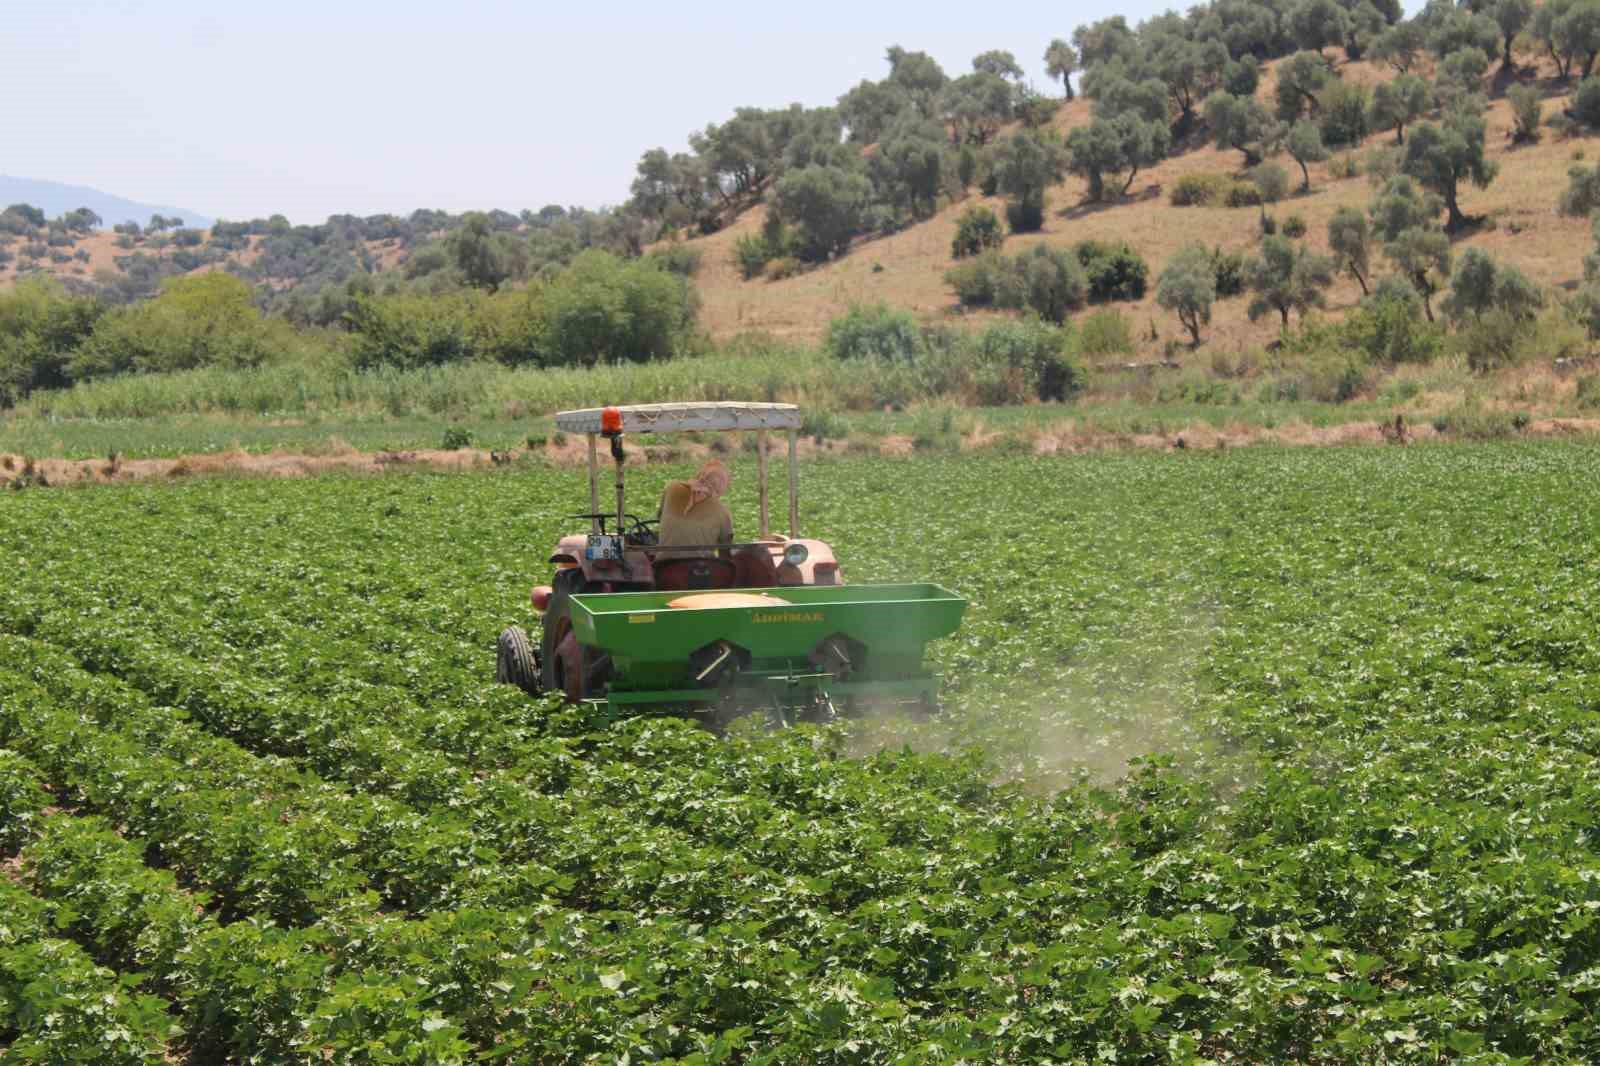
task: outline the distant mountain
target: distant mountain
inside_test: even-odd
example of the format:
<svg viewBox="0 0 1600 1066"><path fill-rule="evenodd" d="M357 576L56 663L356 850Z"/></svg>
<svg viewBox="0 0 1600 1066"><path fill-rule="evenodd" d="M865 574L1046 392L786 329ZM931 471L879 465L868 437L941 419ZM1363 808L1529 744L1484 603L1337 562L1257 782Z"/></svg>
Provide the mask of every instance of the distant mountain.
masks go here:
<svg viewBox="0 0 1600 1066"><path fill-rule="evenodd" d="M85 187L53 182L17 178L0 175L0 211L9 204L26 203L41 209L50 218L81 207L88 207L101 217L106 228L130 220L145 225L153 214L181 218L186 228L209 228L214 220L192 210L140 203Z"/></svg>

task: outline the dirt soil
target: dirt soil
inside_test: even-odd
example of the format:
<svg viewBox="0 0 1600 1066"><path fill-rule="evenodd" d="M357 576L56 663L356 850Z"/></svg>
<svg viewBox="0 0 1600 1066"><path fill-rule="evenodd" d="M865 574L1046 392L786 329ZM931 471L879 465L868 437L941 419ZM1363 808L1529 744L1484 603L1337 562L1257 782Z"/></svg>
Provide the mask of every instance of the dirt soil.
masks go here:
<svg viewBox="0 0 1600 1066"><path fill-rule="evenodd" d="M253 454L242 451L152 459L36 459L0 452L0 488L52 487L123 482L171 480L195 476L297 477L336 473L371 474L408 470L459 471L484 470L531 460L562 467L583 466L587 450L581 440L533 451L429 450L366 453L357 451L312 455L284 452ZM1117 434L1070 422L1013 438L1035 455L1067 455L1116 450L1213 451L1252 446L1404 445L1449 439L1425 423L1404 423L1400 430L1392 424L1365 421L1322 428L1294 422L1270 429L1243 425L1216 427L1200 424L1166 434ZM903 435L845 441L801 441L800 456L871 454L887 457L910 456L917 450L912 439ZM1521 439L1600 437L1600 419L1546 418L1533 420L1520 434ZM723 450L698 444L631 448L635 461L656 462L696 461ZM981 431L961 440L962 450L974 452L996 448L1011 436Z"/></svg>

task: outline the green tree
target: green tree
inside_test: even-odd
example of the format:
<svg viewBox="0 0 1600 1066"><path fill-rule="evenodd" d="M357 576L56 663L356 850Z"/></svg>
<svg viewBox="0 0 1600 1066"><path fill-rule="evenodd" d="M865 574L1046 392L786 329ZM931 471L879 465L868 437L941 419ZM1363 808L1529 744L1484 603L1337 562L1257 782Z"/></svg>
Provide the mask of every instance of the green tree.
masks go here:
<svg viewBox="0 0 1600 1066"><path fill-rule="evenodd" d="M1387 28L1376 37L1370 49L1372 57L1387 63L1400 74L1409 74L1427 47L1427 30L1420 22L1413 20L1399 22Z"/></svg>
<svg viewBox="0 0 1600 1066"><path fill-rule="evenodd" d="M1056 140L1020 130L1008 135L993 146L990 160L998 191L1006 197L1008 218L1013 232L1031 232L1042 227L1048 185L1062 180L1068 155Z"/></svg>
<svg viewBox="0 0 1600 1066"><path fill-rule="evenodd" d="M1459 320L1470 317L1475 320L1490 312L1498 311L1516 320L1531 319L1543 303L1543 296L1535 285L1520 271L1508 264L1499 264L1487 253L1480 249L1470 248L1463 253L1450 275L1450 291L1440 306L1448 318Z"/></svg>
<svg viewBox="0 0 1600 1066"><path fill-rule="evenodd" d="M1478 116L1456 113L1447 116L1442 123L1425 123L1415 127L1405 149L1401 170L1441 197L1447 212L1446 230L1453 233L1469 221L1459 208L1458 195L1460 183L1469 181L1479 188L1486 188L1498 174L1498 165L1486 159L1484 152L1485 122Z"/></svg>
<svg viewBox="0 0 1600 1066"><path fill-rule="evenodd" d="M992 72L978 71L953 80L944 89L939 100L942 118L950 127L957 143L988 144L1004 124L1012 119L1015 100L1014 86L1003 77Z"/></svg>
<svg viewBox="0 0 1600 1066"><path fill-rule="evenodd" d="M893 83L864 80L838 99L837 111L848 130L850 142L858 144L876 143L882 135L899 117L912 109L912 98L904 88Z"/></svg>
<svg viewBox="0 0 1600 1066"><path fill-rule="evenodd" d="M1217 297L1214 261L1210 253L1200 244L1189 244L1180 249L1169 262L1158 280L1156 298L1158 305L1176 313L1185 329L1190 332L1193 348L1201 344L1201 327L1210 323L1212 307Z"/></svg>
<svg viewBox="0 0 1600 1066"><path fill-rule="evenodd" d="M1373 91L1371 110L1372 125L1379 129L1392 128L1396 131L1396 144L1404 144L1405 128L1428 111L1432 99L1427 81L1417 75L1405 73L1389 81L1378 85Z"/></svg>
<svg viewBox="0 0 1600 1066"><path fill-rule="evenodd" d="M1593 70L1596 58L1600 56L1600 0L1571 0L1555 23L1554 32L1560 50L1570 61L1581 59L1579 78L1587 78Z"/></svg>
<svg viewBox="0 0 1600 1066"><path fill-rule="evenodd" d="M1278 118L1287 121L1294 121L1304 113L1316 115L1320 108L1318 96L1326 86L1336 78L1326 59L1320 52L1302 51L1283 61L1278 67L1275 94Z"/></svg>
<svg viewBox="0 0 1600 1066"><path fill-rule="evenodd" d="M1220 87L1222 76L1230 58L1226 48L1220 41L1194 39L1183 21L1173 14L1149 20L1141 30L1141 48L1150 70L1164 85L1178 116L1177 127L1184 131L1194 122L1197 109L1209 94Z"/></svg>
<svg viewBox="0 0 1600 1066"><path fill-rule="evenodd" d="M1282 123L1276 121L1256 99L1244 99L1219 91L1208 97L1204 106L1204 118L1218 148L1240 151L1246 167L1256 165L1280 143L1286 131Z"/></svg>
<svg viewBox="0 0 1600 1066"><path fill-rule="evenodd" d="M1351 29L1349 13L1335 0L1298 0L1285 11L1286 27L1296 43L1303 49L1318 51L1325 46L1343 43Z"/></svg>
<svg viewBox="0 0 1600 1066"><path fill-rule="evenodd" d="M1437 218L1444 205L1439 197L1421 188L1408 174L1398 174L1391 178L1369 207L1374 236L1382 241L1384 253L1415 291L1430 322L1434 320L1430 300L1450 273L1451 251L1448 237L1438 225Z"/></svg>
<svg viewBox="0 0 1600 1066"><path fill-rule="evenodd" d="M1329 258L1312 253L1303 243L1298 246L1280 234L1263 238L1259 255L1246 264L1246 282L1254 296L1246 311L1252 321L1271 311L1280 313L1283 327L1288 327L1290 311L1296 311L1303 317L1307 310L1323 306L1325 290L1332 282L1333 266Z"/></svg>
<svg viewBox="0 0 1600 1066"><path fill-rule="evenodd" d="M820 262L846 251L851 239L860 229L864 211L871 199L871 184L864 175L836 167L809 167L786 173L776 184L772 206L781 220L794 227L798 237L797 254L806 261Z"/></svg>
<svg viewBox="0 0 1600 1066"><path fill-rule="evenodd" d="M1502 43L1502 67L1507 71L1514 71L1513 45L1517 35L1530 25L1534 11L1533 0L1497 0L1489 6L1488 13L1498 28Z"/></svg>
<svg viewBox="0 0 1600 1066"><path fill-rule="evenodd" d="M1319 126L1302 119L1290 129L1285 142L1286 149L1301 169L1303 178L1301 192L1309 192L1310 188L1308 163L1327 160L1329 154L1323 142Z"/></svg>
<svg viewBox="0 0 1600 1066"><path fill-rule="evenodd" d="M966 209L958 219L957 230L952 242L952 258L960 258L976 255L993 248L998 248L1005 239L999 220L992 210L983 206L973 206Z"/></svg>
<svg viewBox="0 0 1600 1066"><path fill-rule="evenodd" d="M103 315L69 364L68 371L74 379L127 371L164 372L210 366L253 367L285 359L297 343L288 324L279 319L265 320L256 307L249 285L231 274L217 272L167 279L154 299Z"/></svg>
<svg viewBox="0 0 1600 1066"><path fill-rule="evenodd" d="M1542 95L1535 86L1516 84L1507 89L1507 97L1511 106L1515 127L1513 141L1520 144L1532 143L1539 140L1542 121Z"/></svg>
<svg viewBox="0 0 1600 1066"><path fill-rule="evenodd" d="M924 52L910 52L898 46L890 46L885 55L891 67L888 84L901 91L924 118L936 118L939 97L949 79L939 64Z"/></svg>
<svg viewBox="0 0 1600 1066"><path fill-rule="evenodd" d="M1448 112L1461 112L1481 114L1487 103L1481 92L1489 66L1488 54L1477 48L1463 48L1452 53L1437 65L1435 79L1435 96L1442 109Z"/></svg>
<svg viewBox="0 0 1600 1066"><path fill-rule="evenodd" d="M868 171L878 191L878 199L892 204L918 218L927 217L934 212L948 175L951 153L937 124L912 119L899 122L886 134L877 151L868 158Z"/></svg>
<svg viewBox="0 0 1600 1066"><path fill-rule="evenodd" d="M1104 200L1106 174L1117 176L1120 185L1117 195L1125 195L1140 169L1156 165L1165 157L1170 148L1170 135L1166 124L1146 121L1136 113L1125 113L1111 119L1096 118L1086 126L1077 127L1069 133L1066 144L1069 155L1068 170L1087 179L1089 200L1096 202Z"/></svg>
<svg viewBox="0 0 1600 1066"><path fill-rule="evenodd" d="M1124 16L1114 15L1075 29L1072 36L1072 42L1077 51L1080 64L1085 70L1137 52L1138 44L1136 35L1128 26Z"/></svg>
<svg viewBox="0 0 1600 1066"><path fill-rule="evenodd" d="M1568 170L1569 184L1558 203L1561 214L1578 217L1588 217L1600 208L1600 165L1591 168L1578 164Z"/></svg>
<svg viewBox="0 0 1600 1066"><path fill-rule="evenodd" d="M462 224L446 238L447 248L462 276L470 286L493 292L506 282L525 271L527 264L527 248L525 242L507 233L494 232L487 214L473 212L464 216Z"/></svg>
<svg viewBox="0 0 1600 1066"><path fill-rule="evenodd" d="M21 278L9 291L0 292L0 408L12 405L36 389L61 388L70 383L68 367L78 348L87 340L105 309L100 301L91 297L72 296L52 277Z"/></svg>
<svg viewBox="0 0 1600 1066"><path fill-rule="evenodd" d="M1072 100L1075 96L1070 77L1077 68L1078 60L1076 52L1066 40L1059 38L1054 38L1043 55L1047 76L1062 83L1065 99Z"/></svg>
<svg viewBox="0 0 1600 1066"><path fill-rule="evenodd" d="M1343 207L1336 211L1330 220L1328 230L1328 242L1338 268L1348 273L1358 281L1364 296L1369 295L1368 276L1370 272L1370 233L1367 218L1361 211L1352 207Z"/></svg>
<svg viewBox="0 0 1600 1066"><path fill-rule="evenodd" d="M538 358L547 365L588 365L661 360L679 354L690 341L696 306L693 290L687 280L647 260L627 260L604 251L590 250L578 255L567 268L529 293L527 315L536 327Z"/></svg>
<svg viewBox="0 0 1600 1066"><path fill-rule="evenodd" d="M1475 48L1489 55L1498 51L1500 33L1495 21L1487 15L1460 8L1453 8L1434 21L1428 35L1428 47L1439 61L1463 49Z"/></svg>
<svg viewBox="0 0 1600 1066"><path fill-rule="evenodd" d="M971 61L974 73L987 74L1019 82L1024 76L1024 72L1013 53L1003 50L989 50L978 55Z"/></svg>

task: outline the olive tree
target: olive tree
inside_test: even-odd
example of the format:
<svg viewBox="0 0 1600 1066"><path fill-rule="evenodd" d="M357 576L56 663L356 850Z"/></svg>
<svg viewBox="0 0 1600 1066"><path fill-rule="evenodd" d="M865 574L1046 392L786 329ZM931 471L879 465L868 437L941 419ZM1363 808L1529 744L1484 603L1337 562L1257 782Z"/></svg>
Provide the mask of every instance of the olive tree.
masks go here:
<svg viewBox="0 0 1600 1066"><path fill-rule="evenodd" d="M1066 99L1071 101L1075 95L1070 77L1077 68L1078 60L1076 52L1068 42L1060 38L1052 40L1044 54L1047 76L1061 81Z"/></svg>
<svg viewBox="0 0 1600 1066"><path fill-rule="evenodd" d="M1201 344L1201 327L1209 324L1216 295L1215 267L1211 255L1201 244L1189 244L1179 250L1169 262L1158 280L1156 298L1159 305L1176 313L1181 323L1190 332L1193 348Z"/></svg>
<svg viewBox="0 0 1600 1066"><path fill-rule="evenodd" d="M1056 140L1027 131L1016 131L997 142L990 154L990 164L997 190L1007 198L1007 217L1013 232L1031 232L1042 228L1048 186L1060 180L1065 169L1068 154Z"/></svg>
<svg viewBox="0 0 1600 1066"><path fill-rule="evenodd" d="M1320 126L1302 119L1291 128L1285 142L1286 149L1302 171L1302 179L1301 191L1307 193L1310 189L1308 163L1327 160L1329 153L1323 143Z"/></svg>
<svg viewBox="0 0 1600 1066"><path fill-rule="evenodd" d="M1106 175L1116 175L1120 184L1118 195L1126 194L1140 169L1154 165L1162 160L1170 149L1170 133L1165 123L1146 121L1136 113L1126 113L1110 119L1095 118L1089 125L1078 127L1069 133L1066 144L1069 155L1068 170L1085 178L1088 185L1088 198L1095 203L1104 200Z"/></svg>
<svg viewBox="0 0 1600 1066"><path fill-rule="evenodd" d="M1508 264L1498 264L1487 252L1472 247L1463 253L1450 275L1450 291L1440 307L1450 319L1479 319L1487 312L1498 311L1518 320L1529 320L1543 303L1542 293L1520 270Z"/></svg>
<svg viewBox="0 0 1600 1066"><path fill-rule="evenodd" d="M1338 268L1348 273L1358 281L1364 296L1370 293L1367 278L1370 271L1370 232L1366 216L1355 207L1339 208L1329 221L1328 232L1328 244L1334 255Z"/></svg>
<svg viewBox="0 0 1600 1066"><path fill-rule="evenodd" d="M1396 144L1404 144L1405 128L1428 111L1431 104L1431 92L1427 81L1415 74L1405 73L1389 81L1379 84L1373 91L1370 117L1373 127L1379 129L1394 128L1396 135Z"/></svg>
<svg viewBox="0 0 1600 1066"><path fill-rule="evenodd" d="M1291 310L1303 316L1308 309L1324 306L1324 290L1332 283L1333 263L1327 257L1315 254L1303 243L1296 245L1283 235L1271 235L1262 241L1259 255L1246 263L1246 283L1254 295L1246 311L1252 321L1272 311L1280 313L1283 327L1288 327Z"/></svg>
<svg viewBox="0 0 1600 1066"><path fill-rule="evenodd" d="M1218 148L1240 151L1246 167L1256 165L1280 143L1285 132L1283 124L1274 120L1261 103L1253 98L1243 99L1219 90L1208 97L1204 106L1204 117Z"/></svg>
<svg viewBox="0 0 1600 1066"><path fill-rule="evenodd" d="M1391 178L1369 207L1374 236L1383 242L1383 251L1421 299L1427 319L1434 321L1430 298L1439 290L1443 279L1449 276L1452 256L1449 240L1436 219L1444 206L1439 197L1421 188L1408 174L1398 174Z"/></svg>
<svg viewBox="0 0 1600 1066"><path fill-rule="evenodd" d="M1498 166L1484 155L1485 123L1481 116L1453 112L1440 123L1425 123L1415 127L1405 149L1400 169L1442 199L1447 212L1446 231L1454 233L1470 221L1460 210L1458 197L1460 184L1467 180L1479 188L1486 188L1498 174Z"/></svg>
<svg viewBox="0 0 1600 1066"><path fill-rule="evenodd" d="M778 218L795 229L798 239L796 251L800 258L813 262L824 261L848 248L850 240L860 229L863 212L871 199L871 184L863 174L832 166L804 168L786 173L775 185L773 203Z"/></svg>

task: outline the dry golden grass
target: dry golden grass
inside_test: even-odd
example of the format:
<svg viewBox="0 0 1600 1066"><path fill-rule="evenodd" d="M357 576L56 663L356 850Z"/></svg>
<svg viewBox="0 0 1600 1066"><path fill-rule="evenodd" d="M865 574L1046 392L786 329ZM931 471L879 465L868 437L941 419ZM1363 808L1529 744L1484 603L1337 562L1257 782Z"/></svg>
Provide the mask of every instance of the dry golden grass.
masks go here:
<svg viewBox="0 0 1600 1066"><path fill-rule="evenodd" d="M949 251L958 216L974 202L1002 212L1002 202L973 195L897 235L860 242L844 258L788 279L743 281L731 259L735 240L761 226L764 208L753 209L726 230L691 242L705 251L697 283L703 299L702 322L719 339L752 329L807 342L819 338L830 320L856 303L886 302L942 322L978 317L962 313L942 276L954 263ZM1057 247L1088 238L1128 241L1151 265L1151 288L1143 301L1116 305L1129 319L1143 358L1160 355L1168 340L1187 340L1175 317L1154 304L1154 282L1167 258L1191 240L1230 249L1249 249L1259 237L1256 209L1172 207L1166 196L1173 182L1190 173L1239 171L1240 154L1201 147L1187 150L1138 175L1126 199L1107 205L1083 205L1084 182L1074 177L1051 189L1051 210L1043 233L1009 238L1005 248L1012 253L1041 242ZM1587 221L1561 217L1555 207L1576 152L1600 159L1600 137L1558 140L1548 132L1536 146L1512 147L1510 109L1498 82L1487 116L1487 153L1501 166L1498 178L1484 191L1468 186L1461 191L1462 210L1489 221L1456 243L1456 248L1481 247L1521 268L1540 285L1560 291L1581 280L1583 256L1593 247ZM1270 208L1280 221L1297 214L1307 222L1309 244L1325 252L1327 223L1336 210L1347 205L1364 209L1373 194L1367 176L1331 180L1327 164L1311 165L1312 191ZM1245 298L1219 302L1202 352L1268 343L1277 336L1277 317L1248 322ZM1327 311L1335 315L1359 302L1361 291L1354 279L1342 278L1327 294ZM1340 64L1345 79L1369 85L1389 78L1389 70L1359 62ZM1053 122L1063 131L1088 121L1090 102L1080 99L1064 105ZM1549 65L1536 70L1547 92L1546 115L1564 106L1567 88L1555 85ZM1357 155L1393 142L1392 135L1370 136ZM1259 95L1270 103L1274 72L1265 74ZM1285 155L1278 160L1298 178L1298 167Z"/></svg>

